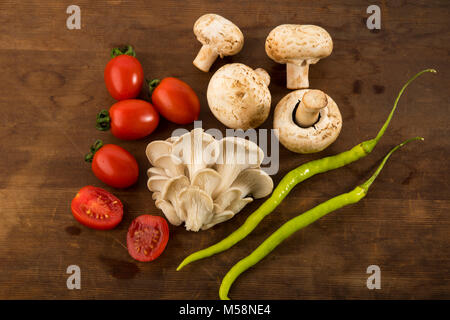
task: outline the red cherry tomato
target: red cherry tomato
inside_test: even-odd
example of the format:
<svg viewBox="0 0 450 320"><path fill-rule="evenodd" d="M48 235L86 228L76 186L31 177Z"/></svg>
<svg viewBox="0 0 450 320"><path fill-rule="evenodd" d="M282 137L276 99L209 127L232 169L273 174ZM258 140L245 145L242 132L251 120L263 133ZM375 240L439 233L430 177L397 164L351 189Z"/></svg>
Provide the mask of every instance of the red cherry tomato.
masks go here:
<svg viewBox="0 0 450 320"><path fill-rule="evenodd" d="M119 100L129 99L137 97L141 91L144 77L143 69L139 61L134 57L126 54L122 54L110 60L107 65L104 71L104 78L106 86L110 94L114 99Z"/></svg>
<svg viewBox="0 0 450 320"><path fill-rule="evenodd" d="M126 188L137 182L139 169L136 159L126 150L114 144L108 144L103 146L101 141L99 139L92 148L90 158L86 157L86 161L90 161L92 159L92 170L96 177L105 183L113 187L120 188ZM92 158L92 151L95 153Z"/></svg>
<svg viewBox="0 0 450 320"><path fill-rule="evenodd" d="M200 111L200 103L196 94L190 86L177 78L169 77L163 79L153 91L151 98L152 98L152 103L161 115L170 121L179 124L188 124L198 119Z"/></svg>
<svg viewBox="0 0 450 320"><path fill-rule="evenodd" d="M127 235L127 247L130 255L136 260L145 262L154 260L161 255L165 248L169 238L169 230L168 225L165 219L159 216L145 215L141 215L133 221L129 228Z"/></svg>
<svg viewBox="0 0 450 320"><path fill-rule="evenodd" d="M73 215L77 221L86 226L95 229L102 230L111 229L118 225L121 221L123 216L123 205L119 199L107 191L103 189L91 186L86 186L79 190L79 191L73 199L71 203L71 210Z"/></svg>
<svg viewBox="0 0 450 320"><path fill-rule="evenodd" d="M159 121L159 115L153 106L146 101L134 99L129 99L127 100L123 100L116 103L111 107L109 111L111 131L113 135L120 139L129 140L140 139L152 133L158 125Z"/></svg>

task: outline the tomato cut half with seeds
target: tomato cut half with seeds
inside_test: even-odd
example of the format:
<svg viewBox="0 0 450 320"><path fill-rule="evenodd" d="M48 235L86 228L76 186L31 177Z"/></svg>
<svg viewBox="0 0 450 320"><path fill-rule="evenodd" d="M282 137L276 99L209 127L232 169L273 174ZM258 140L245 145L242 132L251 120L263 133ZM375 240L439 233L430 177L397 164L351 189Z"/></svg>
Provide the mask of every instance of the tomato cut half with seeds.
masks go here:
<svg viewBox="0 0 450 320"><path fill-rule="evenodd" d="M139 261L146 262L151 261L159 257L166 247L169 237L169 230L167 222L165 219L159 216L145 215L141 215L133 221L129 228L127 236L127 245L129 254L135 259Z"/></svg>
<svg viewBox="0 0 450 320"><path fill-rule="evenodd" d="M97 187L89 186L85 186L80 190L72 200L71 207L72 213L76 220L88 227L95 229L102 230L111 229L117 226L121 221L123 217L123 206L120 200L112 194L105 190Z"/></svg>

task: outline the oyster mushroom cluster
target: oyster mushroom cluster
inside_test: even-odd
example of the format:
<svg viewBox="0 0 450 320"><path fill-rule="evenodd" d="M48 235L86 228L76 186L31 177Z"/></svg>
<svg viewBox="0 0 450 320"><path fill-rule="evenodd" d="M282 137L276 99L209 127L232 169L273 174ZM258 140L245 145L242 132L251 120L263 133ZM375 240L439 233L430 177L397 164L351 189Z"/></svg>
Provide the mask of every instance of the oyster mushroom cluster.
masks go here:
<svg viewBox="0 0 450 320"><path fill-rule="evenodd" d="M152 166L147 172L149 178L147 184L157 207L161 209L171 224L180 225L184 222L187 230L193 231L206 230L217 224L225 221L231 218L254 199L265 197L272 192L273 184L271 177L260 168L265 153L254 142L238 137L228 137L218 140L200 128L197 128L179 137L171 137L166 140L159 140L149 143L146 149L146 154Z"/></svg>

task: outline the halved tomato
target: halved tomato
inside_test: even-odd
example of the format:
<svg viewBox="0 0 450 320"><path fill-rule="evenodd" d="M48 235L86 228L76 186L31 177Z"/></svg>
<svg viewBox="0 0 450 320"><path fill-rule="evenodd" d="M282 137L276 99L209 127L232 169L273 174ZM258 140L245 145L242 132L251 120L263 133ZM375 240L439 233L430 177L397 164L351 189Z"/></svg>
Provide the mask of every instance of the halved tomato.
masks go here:
<svg viewBox="0 0 450 320"><path fill-rule="evenodd" d="M145 215L141 215L133 221L129 228L127 236L127 246L129 254L135 259L139 261L146 262L151 261L159 257L166 247L169 237L169 230L167 222L165 219L159 216Z"/></svg>
<svg viewBox="0 0 450 320"><path fill-rule="evenodd" d="M71 205L72 213L76 220L88 227L101 230L112 229L120 223L123 217L123 205L119 199L107 191L98 187L86 186L79 191L73 199Z"/></svg>

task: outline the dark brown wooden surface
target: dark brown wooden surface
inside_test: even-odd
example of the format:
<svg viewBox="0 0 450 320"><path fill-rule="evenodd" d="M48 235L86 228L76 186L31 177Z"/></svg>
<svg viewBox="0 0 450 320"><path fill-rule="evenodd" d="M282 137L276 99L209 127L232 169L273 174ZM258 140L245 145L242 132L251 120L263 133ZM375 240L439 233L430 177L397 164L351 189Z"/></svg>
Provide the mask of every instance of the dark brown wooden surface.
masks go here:
<svg viewBox="0 0 450 320"><path fill-rule="evenodd" d="M366 179L384 154L395 144L407 138L422 135L426 141L412 144L393 156L366 198L358 204L341 209L294 235L268 257L237 280L229 295L236 299L387 299L450 298L449 99L449 68L450 18L448 1L374 1L382 9L382 30L373 33L365 27L367 1L87 1L20 1L2 0L0 6L0 137L0 298L89 299L112 298L137 299L217 299L221 279L232 265L246 255L286 220L331 197L349 190ZM146 187L146 170L149 166L144 153L147 143L155 139L165 139L178 126L163 121L153 135L141 141L121 142L110 134L96 131L93 124L96 113L114 102L105 89L102 75L112 46L128 43L134 45L147 77L177 76L188 82L198 94L202 105L201 119L205 128L225 128L211 115L206 100L206 88L211 74L225 63L241 62L253 67L264 67L271 75L272 108L289 91L285 87L285 68L269 59L264 52L265 37L272 28L283 23L318 24L327 29L334 39L334 50L331 56L310 68L310 86L326 91L337 103L343 116L343 128L339 139L325 151L312 155L299 155L280 148L280 172L273 177L276 184L285 173L306 161L337 153L373 136L385 118L401 85L417 71L430 67L438 69L438 75L425 74L411 86L402 99L391 126L379 145L369 157L346 167L311 179L296 187L285 201L244 241L227 252L191 265L177 273L175 268L187 254L215 243L236 229L263 200L255 201L233 219L210 230L197 233L188 232L182 227L170 227L170 240L164 254L152 263L139 263L130 258L125 247L126 231L132 219L141 214L159 214ZM240 54L215 62L210 73L199 72L191 63L200 47L192 32L193 23L201 15L209 12L221 14L236 23L245 34L245 45ZM142 171L137 185L127 190L113 190L97 180L82 157L96 138L123 146L136 156ZM70 201L79 188L89 184L104 187L122 199L126 208L123 222L113 231L102 232L81 227L70 214ZM65 9L71 4L81 6L82 30L67 30ZM373 263L381 267L382 290L368 290L366 268ZM82 290L68 290L66 268L72 264L80 265ZM261 128L271 128L271 116Z"/></svg>

